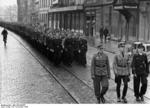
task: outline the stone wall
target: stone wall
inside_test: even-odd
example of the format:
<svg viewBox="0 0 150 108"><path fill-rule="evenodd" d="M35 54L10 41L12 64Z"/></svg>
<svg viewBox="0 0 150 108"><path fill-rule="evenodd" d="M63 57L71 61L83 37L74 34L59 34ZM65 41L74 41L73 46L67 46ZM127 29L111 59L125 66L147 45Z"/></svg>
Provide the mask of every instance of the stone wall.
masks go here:
<svg viewBox="0 0 150 108"><path fill-rule="evenodd" d="M144 1L140 3L140 24L139 31L140 29L139 34L139 40L143 41L150 42L150 1Z"/></svg>

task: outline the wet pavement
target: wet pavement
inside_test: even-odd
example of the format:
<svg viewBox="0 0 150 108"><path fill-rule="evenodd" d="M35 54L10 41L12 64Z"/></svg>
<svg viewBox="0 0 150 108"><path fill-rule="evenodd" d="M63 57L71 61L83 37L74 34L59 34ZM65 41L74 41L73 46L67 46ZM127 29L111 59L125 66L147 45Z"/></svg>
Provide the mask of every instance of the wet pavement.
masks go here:
<svg viewBox="0 0 150 108"><path fill-rule="evenodd" d="M25 48L13 37L11 37L15 34L9 32L8 41L8 43L6 47L4 47L2 42L2 38L0 38L0 50L1 76L1 104L16 104L31 103L38 104L43 103L47 104L52 103L76 103L61 86L57 83L53 77L49 75L49 74ZM1 28L0 31L2 30Z"/></svg>
<svg viewBox="0 0 150 108"><path fill-rule="evenodd" d="M1 79L1 103L5 104L18 103L32 103L37 104L41 103L45 104L56 103L96 103L96 101L93 90L93 82L90 75L90 64L93 54L96 53L96 49L90 46L87 54L88 64L86 68L82 67L75 63L69 68L62 65L59 67L54 67L50 61L33 48L26 42L18 36L11 32L9 32L8 43L7 47L3 47L2 38L0 38L0 59L1 63L0 67L1 73L0 75ZM113 71L111 71L111 75L112 79L108 82L110 82L109 90L106 95L107 103L116 103L116 94L115 90L116 86L113 79L114 79ZM133 95L132 79L129 86L127 98L130 103L136 103ZM148 90L145 99L146 103L150 103L150 95L149 91L150 87L149 85ZM114 55L113 53L105 52L109 55L111 67L112 67L112 63ZM108 49L109 47L107 44L106 46ZM114 44L108 44L111 46Z"/></svg>

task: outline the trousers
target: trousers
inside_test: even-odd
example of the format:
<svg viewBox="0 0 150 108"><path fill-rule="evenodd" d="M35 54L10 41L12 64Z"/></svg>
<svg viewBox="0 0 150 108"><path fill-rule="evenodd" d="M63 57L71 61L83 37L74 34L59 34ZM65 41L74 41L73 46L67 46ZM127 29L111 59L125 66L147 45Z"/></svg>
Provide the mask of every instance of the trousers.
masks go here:
<svg viewBox="0 0 150 108"><path fill-rule="evenodd" d="M122 94L122 98L125 98L127 93L128 85L129 80L130 81L128 76L116 76L115 79L115 81L117 85L116 88L117 96L119 99L121 95L120 94L121 83L123 79L124 86Z"/></svg>
<svg viewBox="0 0 150 108"><path fill-rule="evenodd" d="M138 97L142 96L146 93L147 89L147 83L148 85L147 77L144 75L136 75L138 76L134 77L134 84L133 82L134 89L134 93L136 97ZM140 86L140 82L141 84L141 89Z"/></svg>
<svg viewBox="0 0 150 108"><path fill-rule="evenodd" d="M95 95L97 98L98 99L102 96L104 96L108 90L108 87L109 85L107 76L95 76L95 78L93 80L94 85L94 89Z"/></svg>

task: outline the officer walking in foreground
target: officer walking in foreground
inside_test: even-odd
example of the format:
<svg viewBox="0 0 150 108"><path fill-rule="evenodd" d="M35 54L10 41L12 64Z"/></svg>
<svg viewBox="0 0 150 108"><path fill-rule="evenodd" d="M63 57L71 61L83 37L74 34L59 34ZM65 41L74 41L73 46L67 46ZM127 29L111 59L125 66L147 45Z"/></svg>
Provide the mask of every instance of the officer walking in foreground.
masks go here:
<svg viewBox="0 0 150 108"><path fill-rule="evenodd" d="M136 99L136 101L144 101L144 97L143 96L145 95L147 88L147 82L148 84L147 78L149 74L149 69L148 60L146 54L143 53L144 46L142 45L143 44L139 45L137 54L134 55L132 63L132 67L134 78L134 91ZM140 87L140 83L142 84L141 86L141 90Z"/></svg>
<svg viewBox="0 0 150 108"><path fill-rule="evenodd" d="M115 76L115 82L117 85L116 89L117 95L117 102L121 102L121 100L120 89L122 80L123 80L124 86L122 94L122 100L124 103L128 103L127 102L126 96L128 87L128 83L130 80L129 78L130 74L130 70L129 57L126 53L125 55L125 44L124 42L120 42L118 46L120 53L115 56L113 64L113 68Z"/></svg>
<svg viewBox="0 0 150 108"><path fill-rule="evenodd" d="M94 84L94 88L96 97L98 101L98 103L105 103L105 99L104 96L106 93L108 89L109 84L108 80L110 79L110 66L108 57L103 51L103 45L98 45L100 46L97 46L98 53L94 55L92 60L91 67L91 76L93 80Z"/></svg>

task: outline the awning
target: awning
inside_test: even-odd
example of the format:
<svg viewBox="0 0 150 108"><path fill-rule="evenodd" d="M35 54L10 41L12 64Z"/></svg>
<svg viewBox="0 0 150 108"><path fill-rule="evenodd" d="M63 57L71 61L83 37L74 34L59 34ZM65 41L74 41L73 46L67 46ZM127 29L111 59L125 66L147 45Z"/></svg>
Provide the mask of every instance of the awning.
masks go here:
<svg viewBox="0 0 150 108"><path fill-rule="evenodd" d="M138 4L134 3L128 3L124 4L114 4L114 9L117 10L130 9L138 9Z"/></svg>
<svg viewBox="0 0 150 108"><path fill-rule="evenodd" d="M56 8L50 8L48 12L52 13L53 12L63 12L70 11L83 10L83 6L68 6L70 7L66 7Z"/></svg>
<svg viewBox="0 0 150 108"><path fill-rule="evenodd" d="M118 6L114 6L115 11L116 10L129 9L138 9L138 6L137 5L135 6L121 5L119 6L118 4Z"/></svg>

